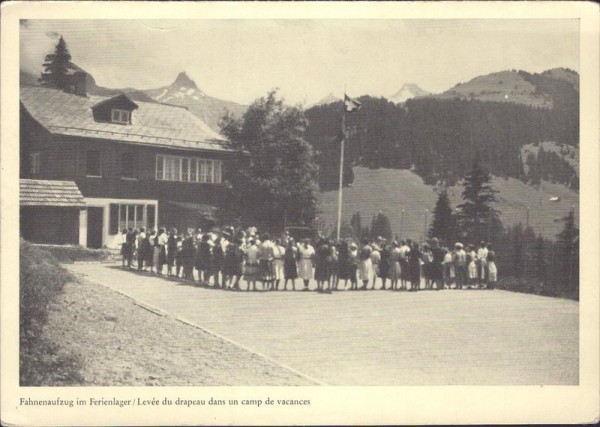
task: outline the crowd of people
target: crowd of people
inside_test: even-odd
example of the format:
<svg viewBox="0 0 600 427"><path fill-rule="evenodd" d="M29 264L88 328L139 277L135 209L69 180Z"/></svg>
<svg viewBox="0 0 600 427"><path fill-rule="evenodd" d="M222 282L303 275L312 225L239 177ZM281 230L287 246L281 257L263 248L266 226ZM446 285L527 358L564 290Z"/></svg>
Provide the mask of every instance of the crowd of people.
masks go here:
<svg viewBox="0 0 600 427"><path fill-rule="evenodd" d="M206 231L190 229L181 235L176 229L167 230L126 229L122 231L122 243L123 267L163 275L179 278L210 287L233 290L242 290L242 280L246 291L261 290L266 291L295 290L298 278L302 281L304 291L310 290L309 283L315 280L317 292L328 292L340 290L404 290L413 292L423 289L492 289L497 279L496 257L491 244L483 242L476 246L456 242L452 248L442 245L436 237L421 245L412 240L388 241L380 237L373 239L361 239L359 244L351 239L336 241L324 238L295 240L288 233L273 239L267 232L259 236L255 227L236 231L231 226L221 230Z"/></svg>

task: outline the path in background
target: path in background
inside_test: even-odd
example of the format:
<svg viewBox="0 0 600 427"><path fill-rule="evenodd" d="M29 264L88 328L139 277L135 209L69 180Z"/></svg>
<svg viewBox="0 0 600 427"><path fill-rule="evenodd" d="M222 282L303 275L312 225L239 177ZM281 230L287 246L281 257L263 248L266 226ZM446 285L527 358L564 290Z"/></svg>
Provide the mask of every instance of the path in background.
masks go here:
<svg viewBox="0 0 600 427"><path fill-rule="evenodd" d="M579 336L579 304L574 301L494 290L463 290L423 291L416 293L383 291L318 294L314 292L236 292L199 288L184 282L124 271L115 265L99 264L76 264L67 266L70 270L87 275L90 279L221 335L330 385L503 385L578 384Z"/></svg>

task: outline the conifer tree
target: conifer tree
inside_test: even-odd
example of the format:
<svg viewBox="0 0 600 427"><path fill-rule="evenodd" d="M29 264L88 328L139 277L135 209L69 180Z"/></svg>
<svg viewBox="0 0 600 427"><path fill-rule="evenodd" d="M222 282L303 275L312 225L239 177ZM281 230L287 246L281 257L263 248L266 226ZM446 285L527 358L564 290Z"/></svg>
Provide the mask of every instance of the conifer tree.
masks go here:
<svg viewBox="0 0 600 427"><path fill-rule="evenodd" d="M56 88L59 89L66 89L68 82L68 70L74 67L71 62L71 56L69 52L64 38L61 36L58 43L55 48L55 52L51 54L46 55L44 64L43 65L45 70L41 75L40 81L43 86Z"/></svg>
<svg viewBox="0 0 600 427"><path fill-rule="evenodd" d="M436 204L433 211L433 219L428 234L428 238L437 238L449 245L456 239L456 221L451 208L448 196L447 191L443 189L439 194Z"/></svg>
<svg viewBox="0 0 600 427"><path fill-rule="evenodd" d="M558 263L561 267L559 273L556 278L562 282L562 286L571 292L578 290L579 286L579 231L575 224L574 210L572 210L563 218L564 224L564 228L557 236L557 242L559 246L559 255L562 260Z"/></svg>
<svg viewBox="0 0 600 427"><path fill-rule="evenodd" d="M490 183L491 179L490 174L481 167L479 158L477 155L473 161L472 167L464 179L464 189L462 194L463 202L457 206L458 213L457 220L463 236L473 242L484 240L490 241L494 235L502 229L499 213L493 206L496 201L495 195L498 191L493 189Z"/></svg>
<svg viewBox="0 0 600 427"><path fill-rule="evenodd" d="M373 217L370 233L373 238L382 237L386 239L391 240L393 235L392 232L391 224L387 216L380 211L377 215Z"/></svg>
<svg viewBox="0 0 600 427"><path fill-rule="evenodd" d="M354 232L354 237L357 238L362 238L363 234L363 230L361 222L361 215L359 211L356 211L352 216L350 221L350 225L352 228Z"/></svg>
<svg viewBox="0 0 600 427"><path fill-rule="evenodd" d="M543 238L541 234L539 234L536 240L535 245L535 263L534 272L535 277L543 283L546 283L546 271L547 269L545 249L545 243Z"/></svg>

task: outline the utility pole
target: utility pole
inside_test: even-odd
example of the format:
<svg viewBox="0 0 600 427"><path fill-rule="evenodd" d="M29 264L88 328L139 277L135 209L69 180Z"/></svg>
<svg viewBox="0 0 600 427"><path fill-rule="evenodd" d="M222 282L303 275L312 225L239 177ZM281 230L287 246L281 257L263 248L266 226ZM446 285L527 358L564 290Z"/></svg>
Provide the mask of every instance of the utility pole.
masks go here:
<svg viewBox="0 0 600 427"><path fill-rule="evenodd" d="M340 159L339 182L338 204L337 227L337 232L336 234L338 242L340 240L341 226L342 215L343 185L344 156L344 150L346 135L346 123L345 125L346 117L346 112L345 107L342 118L342 136L340 152Z"/></svg>
<svg viewBox="0 0 600 427"><path fill-rule="evenodd" d="M423 235L423 239L421 240L425 241L427 236L428 215L428 209L425 209L424 214L424 222Z"/></svg>
<svg viewBox="0 0 600 427"><path fill-rule="evenodd" d="M404 219L405 210L403 208L401 214L400 232L400 239L403 239L404 237L403 235Z"/></svg>

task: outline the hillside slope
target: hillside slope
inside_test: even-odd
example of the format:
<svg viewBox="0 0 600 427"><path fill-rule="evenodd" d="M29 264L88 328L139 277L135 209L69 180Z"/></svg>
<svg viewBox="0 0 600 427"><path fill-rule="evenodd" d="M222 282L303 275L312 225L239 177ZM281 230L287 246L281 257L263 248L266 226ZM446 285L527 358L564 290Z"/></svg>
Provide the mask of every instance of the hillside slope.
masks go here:
<svg viewBox="0 0 600 427"><path fill-rule="evenodd" d="M348 222L354 212L360 211L363 224L369 225L373 215L381 211L390 219L393 233L405 238L422 240L424 228L431 223L432 216L431 212L438 197L432 186L425 185L419 176L408 170L380 169L370 169L362 167L354 167L354 184L349 188L345 188L343 194L343 220ZM497 208L501 211L501 218L505 227L520 222L525 226L527 219L527 208L529 207L529 222L536 232L553 239L562 228L562 223L554 219L565 216L574 204L578 216L579 195L562 185L543 182L540 190L512 178L507 179L494 177L492 186L499 191ZM320 217L328 231L333 230L337 216L337 190L319 193ZM449 187L448 193L453 207L460 203L462 186ZM549 197L560 197L558 202L550 202ZM404 219L402 222L402 210L404 210Z"/></svg>
<svg viewBox="0 0 600 427"><path fill-rule="evenodd" d="M525 79L523 75L515 71L509 71L507 70L476 77L465 83L460 83L442 94L429 96L438 99L451 99L455 98L496 102L505 102L521 104L536 107L547 108L551 108L553 104L552 99L548 94L539 93L535 85Z"/></svg>

